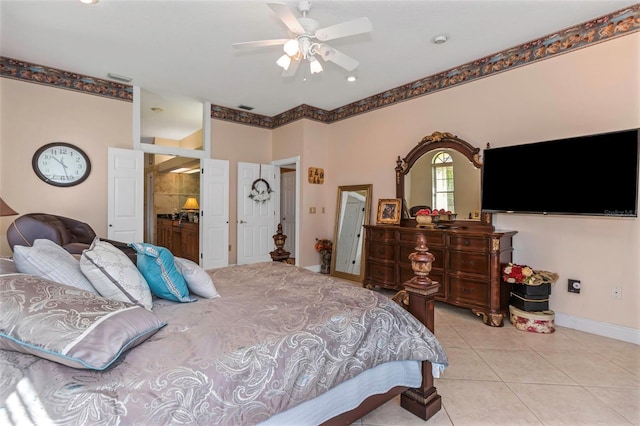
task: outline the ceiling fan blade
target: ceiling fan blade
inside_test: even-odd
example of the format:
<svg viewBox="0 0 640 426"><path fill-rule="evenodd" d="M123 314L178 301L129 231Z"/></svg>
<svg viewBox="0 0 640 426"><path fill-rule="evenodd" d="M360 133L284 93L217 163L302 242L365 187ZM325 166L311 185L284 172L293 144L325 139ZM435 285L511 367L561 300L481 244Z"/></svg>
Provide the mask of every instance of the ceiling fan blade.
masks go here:
<svg viewBox="0 0 640 426"><path fill-rule="evenodd" d="M373 29L372 25L369 19L365 17L348 21L316 30L315 37L321 41L325 41L354 35L364 33L371 32Z"/></svg>
<svg viewBox="0 0 640 426"><path fill-rule="evenodd" d="M319 53L323 60L333 62L338 65L342 67L348 71L352 71L358 67L359 62L351 57L339 51L332 47L323 44L319 50Z"/></svg>
<svg viewBox="0 0 640 426"><path fill-rule="evenodd" d="M283 70L282 75L282 77L291 77L295 75L299 66L302 61L303 60L300 59L296 60L292 60L288 69L287 70Z"/></svg>
<svg viewBox="0 0 640 426"><path fill-rule="evenodd" d="M248 48L265 47L269 46L282 45L290 39L272 39L270 40L265 40L245 42L235 43L233 45L234 48Z"/></svg>
<svg viewBox="0 0 640 426"><path fill-rule="evenodd" d="M271 9L293 33L298 34L303 34L305 31L301 24L285 3L266 3Z"/></svg>

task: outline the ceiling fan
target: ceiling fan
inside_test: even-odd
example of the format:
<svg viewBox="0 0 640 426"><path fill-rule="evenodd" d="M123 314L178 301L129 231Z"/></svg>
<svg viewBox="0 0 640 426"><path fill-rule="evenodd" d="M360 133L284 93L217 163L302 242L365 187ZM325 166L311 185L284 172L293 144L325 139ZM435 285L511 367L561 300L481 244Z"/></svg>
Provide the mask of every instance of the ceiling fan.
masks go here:
<svg viewBox="0 0 640 426"><path fill-rule="evenodd" d="M365 17L352 20L319 29L319 23L307 16L311 7L311 0L300 0L296 7L303 17L297 18L285 3L267 3L268 7L275 13L291 32L291 38L275 39L236 43L232 45L236 48L252 48L279 45L283 45L284 54L275 62L284 69L282 76L287 77L295 75L298 67L303 60L308 60L311 74L320 73L323 69L318 57L325 61L330 61L349 71L353 71L359 65L358 61L328 45L323 42L344 37L371 32L373 28L369 19Z"/></svg>

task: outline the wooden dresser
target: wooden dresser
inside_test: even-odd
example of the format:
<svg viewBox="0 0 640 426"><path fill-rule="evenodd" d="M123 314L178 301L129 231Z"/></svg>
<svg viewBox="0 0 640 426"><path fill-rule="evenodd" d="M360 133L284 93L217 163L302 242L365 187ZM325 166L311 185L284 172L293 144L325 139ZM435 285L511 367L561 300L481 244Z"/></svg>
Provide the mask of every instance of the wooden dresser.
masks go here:
<svg viewBox="0 0 640 426"><path fill-rule="evenodd" d="M369 288L376 286L400 291L404 282L412 279L413 273L408 257L415 249L417 234L422 234L426 237L428 249L435 257L430 274L431 279L442 284L435 299L457 306L469 308L483 319L484 323L491 326L502 326L504 317L508 315L509 287L501 284L501 265L512 260L512 238L516 231L493 231L471 227L467 229L428 229L418 228L413 224L404 226L367 225L365 243L365 276L362 285Z"/></svg>
<svg viewBox="0 0 640 426"><path fill-rule="evenodd" d="M171 251L174 256L188 259L199 264L199 223L184 222L180 223L178 220L174 220L163 218L157 218L156 237L156 245L165 247Z"/></svg>

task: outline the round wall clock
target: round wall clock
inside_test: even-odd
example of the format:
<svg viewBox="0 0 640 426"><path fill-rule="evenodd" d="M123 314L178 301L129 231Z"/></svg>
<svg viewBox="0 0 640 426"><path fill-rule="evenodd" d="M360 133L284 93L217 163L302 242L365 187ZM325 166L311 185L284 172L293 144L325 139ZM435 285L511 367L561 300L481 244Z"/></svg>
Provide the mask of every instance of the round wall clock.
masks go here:
<svg viewBox="0 0 640 426"><path fill-rule="evenodd" d="M32 164L34 171L39 178L45 182L52 185L62 187L67 187L76 185L84 181L88 176L91 170L91 164L89 159L85 152L79 148L71 144L62 142L53 142L43 146L36 151L32 159Z"/></svg>

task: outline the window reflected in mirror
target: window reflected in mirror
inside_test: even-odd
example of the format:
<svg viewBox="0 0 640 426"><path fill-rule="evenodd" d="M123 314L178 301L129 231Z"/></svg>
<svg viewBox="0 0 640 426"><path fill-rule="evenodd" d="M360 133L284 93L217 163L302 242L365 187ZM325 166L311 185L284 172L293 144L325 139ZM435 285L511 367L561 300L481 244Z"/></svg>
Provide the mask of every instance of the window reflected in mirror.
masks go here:
<svg viewBox="0 0 640 426"><path fill-rule="evenodd" d="M414 216L415 212L421 208L442 209L457 214L458 219L479 219L473 215L480 209L480 188L481 170L473 165L466 156L452 149L438 149L426 153L417 159L406 175L404 183L405 187L404 193L410 216Z"/></svg>

